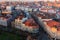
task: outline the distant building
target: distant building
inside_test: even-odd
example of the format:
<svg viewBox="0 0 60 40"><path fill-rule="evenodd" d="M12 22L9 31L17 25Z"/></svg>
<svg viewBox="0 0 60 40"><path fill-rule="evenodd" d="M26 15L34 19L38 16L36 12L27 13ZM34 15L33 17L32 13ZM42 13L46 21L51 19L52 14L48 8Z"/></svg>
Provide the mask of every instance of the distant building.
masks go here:
<svg viewBox="0 0 60 40"><path fill-rule="evenodd" d="M19 1L26 2L30 2L37 1L35 2L40 1L46 1L44 2L48 1L52 2L56 1L60 1L60 0L0 0L0 2L5 1Z"/></svg>

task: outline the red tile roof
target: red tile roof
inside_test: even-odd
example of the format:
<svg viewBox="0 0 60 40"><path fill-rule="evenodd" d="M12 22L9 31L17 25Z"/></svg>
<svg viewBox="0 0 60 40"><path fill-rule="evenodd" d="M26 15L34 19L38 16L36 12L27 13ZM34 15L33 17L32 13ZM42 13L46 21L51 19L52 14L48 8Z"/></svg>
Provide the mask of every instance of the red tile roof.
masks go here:
<svg viewBox="0 0 60 40"><path fill-rule="evenodd" d="M25 23L26 26L34 28L38 28L38 26L33 19L28 19Z"/></svg>

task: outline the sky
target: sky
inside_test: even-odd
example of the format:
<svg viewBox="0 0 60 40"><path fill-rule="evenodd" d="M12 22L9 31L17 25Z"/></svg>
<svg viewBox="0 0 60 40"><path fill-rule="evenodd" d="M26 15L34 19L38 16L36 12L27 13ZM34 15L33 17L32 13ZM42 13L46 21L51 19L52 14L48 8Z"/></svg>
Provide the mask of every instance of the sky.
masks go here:
<svg viewBox="0 0 60 40"><path fill-rule="evenodd" d="M50 2L56 1L54 0L0 0L0 2L3 1L52 1ZM56 0L57 1L59 0Z"/></svg>

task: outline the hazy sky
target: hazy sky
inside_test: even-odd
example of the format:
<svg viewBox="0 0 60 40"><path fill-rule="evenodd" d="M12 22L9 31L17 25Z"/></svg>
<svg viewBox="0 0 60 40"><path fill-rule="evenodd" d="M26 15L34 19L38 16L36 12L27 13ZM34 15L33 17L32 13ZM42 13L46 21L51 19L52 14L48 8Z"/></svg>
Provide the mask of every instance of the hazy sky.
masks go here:
<svg viewBox="0 0 60 40"><path fill-rule="evenodd" d="M0 2L3 1L48 1L46 0L0 0ZM51 1L56 1L54 0L48 0ZM57 1L58 1L59 0L57 0Z"/></svg>

